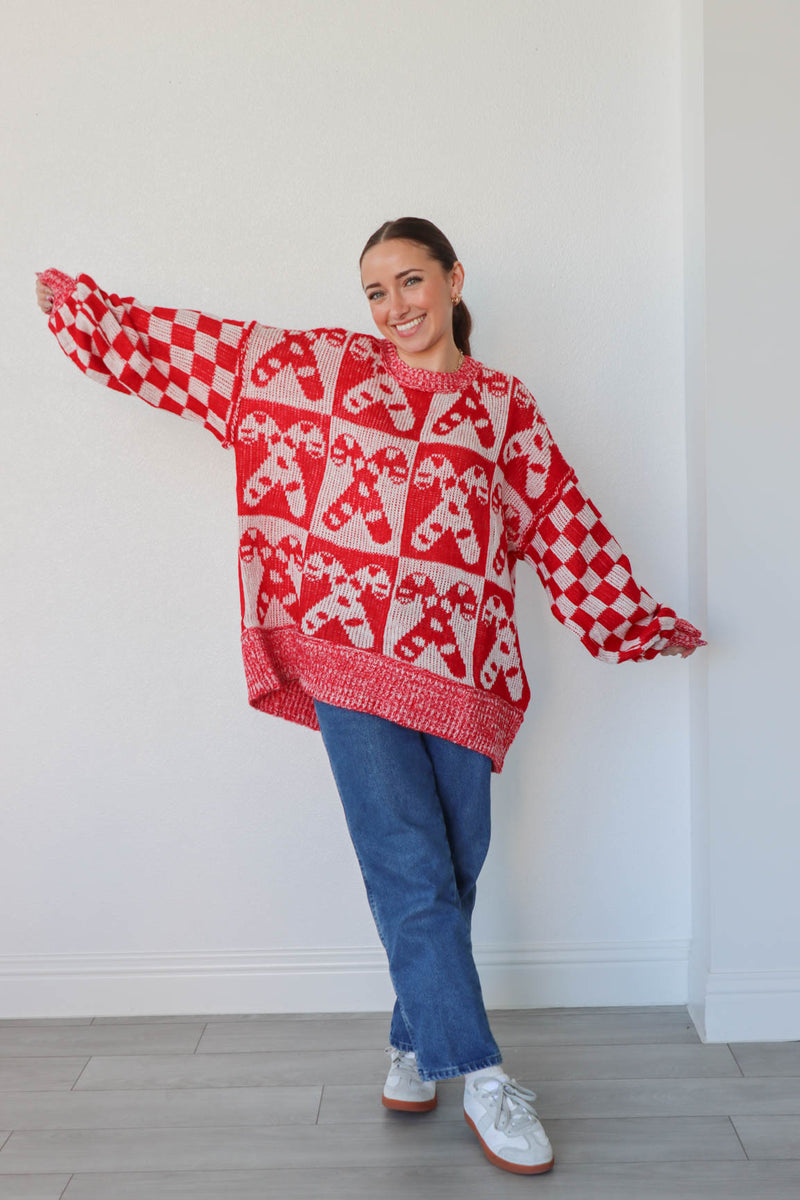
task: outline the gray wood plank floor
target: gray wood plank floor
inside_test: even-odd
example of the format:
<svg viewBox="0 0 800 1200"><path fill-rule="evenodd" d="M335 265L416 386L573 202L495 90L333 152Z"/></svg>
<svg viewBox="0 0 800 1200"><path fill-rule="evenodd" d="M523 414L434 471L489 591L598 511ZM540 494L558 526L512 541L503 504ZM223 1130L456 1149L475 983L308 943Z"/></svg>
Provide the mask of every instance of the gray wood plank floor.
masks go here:
<svg viewBox="0 0 800 1200"><path fill-rule="evenodd" d="M426 1115L386 1111L379 1101L388 1066L389 1013L200 1016L0 1021L0 1200L264 1200L414 1200L504 1200L534 1187L538 1196L560 1200L796 1200L800 1194L800 1043L702 1045L684 1007L515 1010L489 1012L507 1072L539 1094L536 1106L554 1145L557 1165L548 1176L518 1177L489 1164L462 1115L463 1080L439 1082L439 1107Z"/></svg>

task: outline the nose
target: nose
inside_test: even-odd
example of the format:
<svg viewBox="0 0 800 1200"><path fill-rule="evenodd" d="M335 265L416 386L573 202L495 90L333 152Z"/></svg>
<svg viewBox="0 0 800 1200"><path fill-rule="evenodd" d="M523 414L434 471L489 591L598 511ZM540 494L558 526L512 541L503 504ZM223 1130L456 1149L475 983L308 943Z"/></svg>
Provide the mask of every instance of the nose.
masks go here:
<svg viewBox="0 0 800 1200"><path fill-rule="evenodd" d="M409 308L402 291L398 289L392 292L389 298L390 305L389 310L389 321L394 322L401 320L407 315Z"/></svg>

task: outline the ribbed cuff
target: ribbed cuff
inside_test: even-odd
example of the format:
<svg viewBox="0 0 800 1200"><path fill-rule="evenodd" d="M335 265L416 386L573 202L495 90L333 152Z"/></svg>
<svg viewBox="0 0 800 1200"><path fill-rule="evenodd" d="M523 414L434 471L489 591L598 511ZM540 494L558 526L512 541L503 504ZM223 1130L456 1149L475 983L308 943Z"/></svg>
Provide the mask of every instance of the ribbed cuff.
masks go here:
<svg viewBox="0 0 800 1200"><path fill-rule="evenodd" d="M702 637L701 631L687 620L678 617L674 628L666 645L692 649L709 644Z"/></svg>
<svg viewBox="0 0 800 1200"><path fill-rule="evenodd" d="M77 280L70 276L56 269L51 268L36 274L43 284L51 289L53 293L53 303L50 315L70 296L77 286Z"/></svg>

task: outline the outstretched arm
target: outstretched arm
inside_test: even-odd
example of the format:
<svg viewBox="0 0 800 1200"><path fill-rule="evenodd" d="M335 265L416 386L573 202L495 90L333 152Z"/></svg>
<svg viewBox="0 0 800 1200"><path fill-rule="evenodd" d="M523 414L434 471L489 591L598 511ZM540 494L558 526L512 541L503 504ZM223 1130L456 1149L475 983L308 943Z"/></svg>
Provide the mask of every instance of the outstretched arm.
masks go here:
<svg viewBox="0 0 800 1200"><path fill-rule="evenodd" d="M611 662L647 660L661 653L687 656L704 643L700 631L665 605L658 604L634 578L630 562L604 524L600 513L574 477L568 480L555 504L539 521L522 555L536 570L551 601L551 611L568 628L573 631L594 657Z"/></svg>
<svg viewBox="0 0 800 1200"><path fill-rule="evenodd" d="M671 608L658 603L635 580L629 560L603 522L599 510L581 488L574 471L563 458L532 395L521 385L516 392L512 419L517 425L507 443L506 457L515 470L518 487L509 501L520 517L518 539L510 546L514 554L533 565L551 601L551 610L558 620L575 634L594 657L612 663L647 660L661 654L688 656L705 643L699 630Z"/></svg>
<svg viewBox="0 0 800 1200"><path fill-rule="evenodd" d="M225 446L229 446L238 395L238 356L252 323L220 318L194 310L147 306L132 298L104 292L90 276L82 274L75 278L53 268L37 274L36 298L62 350L87 376L115 390L138 395L149 404L203 424Z"/></svg>

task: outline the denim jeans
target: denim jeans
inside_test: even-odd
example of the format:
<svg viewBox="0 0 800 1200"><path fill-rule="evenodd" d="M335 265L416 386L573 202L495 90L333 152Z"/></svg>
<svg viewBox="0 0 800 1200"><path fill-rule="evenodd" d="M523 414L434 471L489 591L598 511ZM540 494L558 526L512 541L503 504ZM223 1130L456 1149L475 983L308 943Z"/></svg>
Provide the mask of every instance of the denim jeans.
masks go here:
<svg viewBox="0 0 800 1200"><path fill-rule="evenodd" d="M392 1047L415 1051L418 1071L423 1080L447 1079L500 1063L503 1059L489 1025L472 951L471 926L477 879L488 852L491 826L490 796L491 760L485 755L432 734L418 732L372 714L349 710L314 700L317 716L378 933L386 952L396 997L389 1034Z"/></svg>

